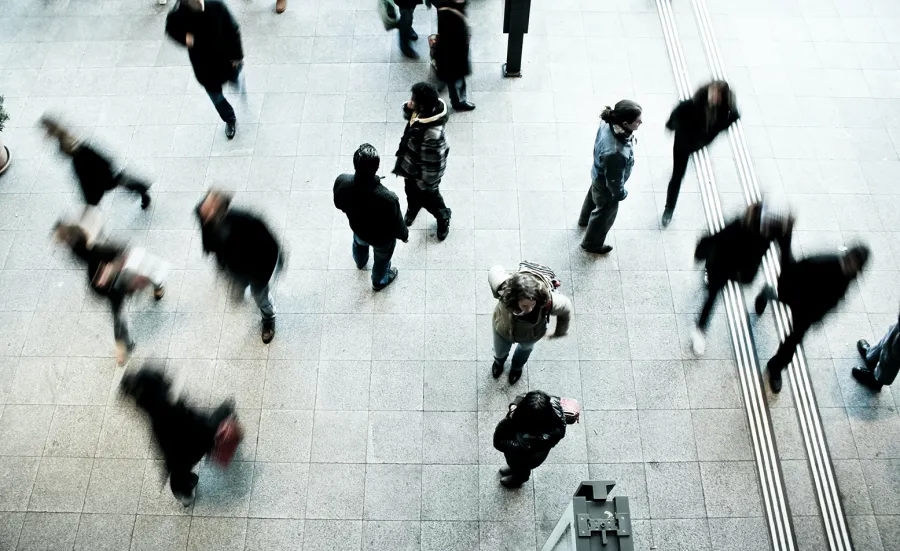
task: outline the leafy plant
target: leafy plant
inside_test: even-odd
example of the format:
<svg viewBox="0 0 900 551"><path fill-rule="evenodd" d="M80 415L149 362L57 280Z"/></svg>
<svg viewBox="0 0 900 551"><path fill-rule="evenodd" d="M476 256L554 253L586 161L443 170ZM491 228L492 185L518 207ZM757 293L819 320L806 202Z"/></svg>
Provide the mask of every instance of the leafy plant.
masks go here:
<svg viewBox="0 0 900 551"><path fill-rule="evenodd" d="M0 95L0 132L2 132L4 128L5 123L9 118L9 116L4 109L4 97Z"/></svg>

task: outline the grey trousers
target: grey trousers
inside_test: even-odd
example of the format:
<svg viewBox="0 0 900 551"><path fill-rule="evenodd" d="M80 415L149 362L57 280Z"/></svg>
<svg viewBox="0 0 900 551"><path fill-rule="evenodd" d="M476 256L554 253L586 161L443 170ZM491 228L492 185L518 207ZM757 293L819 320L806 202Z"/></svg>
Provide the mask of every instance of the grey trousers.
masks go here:
<svg viewBox="0 0 900 551"><path fill-rule="evenodd" d="M600 248L605 244L605 240L616 219L618 210L618 203L607 188L604 183L594 180L585 198L579 218L579 225L588 225L581 245L586 249L590 250Z"/></svg>
<svg viewBox="0 0 900 551"><path fill-rule="evenodd" d="M889 364L888 362L879 361L883 347L888 344L890 338L897 330L897 326L895 323L886 333L879 343L870 347L866 359L866 364L873 372L876 381L884 385L891 385L900 370L900 363Z"/></svg>

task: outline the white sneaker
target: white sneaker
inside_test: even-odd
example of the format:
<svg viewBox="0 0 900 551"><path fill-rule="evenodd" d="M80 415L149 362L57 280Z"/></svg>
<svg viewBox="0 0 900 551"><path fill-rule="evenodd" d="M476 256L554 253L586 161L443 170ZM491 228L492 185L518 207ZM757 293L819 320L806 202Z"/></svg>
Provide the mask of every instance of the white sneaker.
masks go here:
<svg viewBox="0 0 900 551"><path fill-rule="evenodd" d="M700 328L695 328L694 332L692 336L692 346L694 354L699 357L705 355L706 343L706 339L705 334Z"/></svg>
<svg viewBox="0 0 900 551"><path fill-rule="evenodd" d="M181 502L184 507L188 507L194 503L196 496L196 489L194 489L189 496L182 496L178 497L179 501Z"/></svg>

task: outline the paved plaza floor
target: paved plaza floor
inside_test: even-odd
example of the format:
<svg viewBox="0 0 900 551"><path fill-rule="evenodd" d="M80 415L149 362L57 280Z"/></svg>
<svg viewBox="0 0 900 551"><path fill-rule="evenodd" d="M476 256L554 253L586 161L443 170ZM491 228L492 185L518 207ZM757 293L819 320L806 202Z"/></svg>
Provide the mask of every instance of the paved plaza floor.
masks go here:
<svg viewBox="0 0 900 551"><path fill-rule="evenodd" d="M502 79L506 48L501 0L470 0L473 73L467 83L476 111L450 115L450 157L442 188L453 215L448 240L436 240L434 220L423 212L394 256L400 278L382 293L372 293L369 272L355 269L346 217L331 202L334 177L352 170L352 152L365 141L379 148L386 185L403 197L402 181L389 174L404 125L400 108L414 82L431 78L425 37L434 29L435 11L416 9L419 63L402 58L394 34L384 31L372 0L290 0L287 13L273 14L274 0L227 0L242 27L249 94L244 102L232 95L239 122L233 142L191 71L185 51L163 37L166 9L149 0L0 0L0 91L11 118L1 137L15 159L0 188L0 550L507 551L539 550L580 480L616 480L615 494L630 496L636 550L761 550L770 546L734 355L722 306L713 317L707 355L697 359L688 338L701 305L702 273L693 262L693 246L706 225L695 175L690 169L671 227L659 226L671 164L671 138L663 127L678 97L654 0L533 0L522 79ZM869 395L850 378L857 338L877 339L897 316L900 292L900 4L890 0L707 0L761 185L773 200L796 209L796 254L831 250L859 239L873 248L872 264L837 311L804 342L856 550L898 551L900 542L900 391ZM114 192L104 202L110 236L148 247L174 265L164 300L141 297L128 306L137 346L132 364L153 358L184 382L187 399L204 408L233 396L248 434L229 471L202 464L197 502L186 509L172 498L142 415L118 396L110 313L88 290L83 269L48 239L54 220L82 209L69 165L35 127L46 110L60 114L134 171L154 180L152 208L142 212L135 196ZM284 242L290 258L276 286L277 336L268 347L260 342L258 313L250 300L240 302L203 252L192 209L210 184L234 189L237 205L260 211ZM522 258L547 264L559 273L576 309L569 336L539 343L518 385L490 378L492 299L486 273L496 263L512 269ZM576 221L590 178L592 147L601 109L627 97L644 106L635 166L605 258L584 254ZM532 388L579 400L586 411L521 490L509 492L497 483L503 456L492 447L492 432L513 397ZM826 547L787 378L783 394L768 397L800 550ZM689 1L673 3L691 80L699 85L710 76ZM717 188L729 214L745 202L728 142L722 139L711 148ZM760 359L765 362L778 343L768 314L753 324Z"/></svg>

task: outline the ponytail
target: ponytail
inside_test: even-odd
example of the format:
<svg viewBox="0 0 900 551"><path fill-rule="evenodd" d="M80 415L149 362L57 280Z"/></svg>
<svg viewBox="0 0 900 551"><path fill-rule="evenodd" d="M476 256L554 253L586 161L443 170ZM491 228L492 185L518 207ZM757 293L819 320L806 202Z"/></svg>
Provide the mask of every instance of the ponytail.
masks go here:
<svg viewBox="0 0 900 551"><path fill-rule="evenodd" d="M620 125L623 123L630 123L636 120L642 114L642 107L637 103L630 100L621 100L615 104L614 109L606 105L601 113L600 118L605 122L611 125Z"/></svg>

